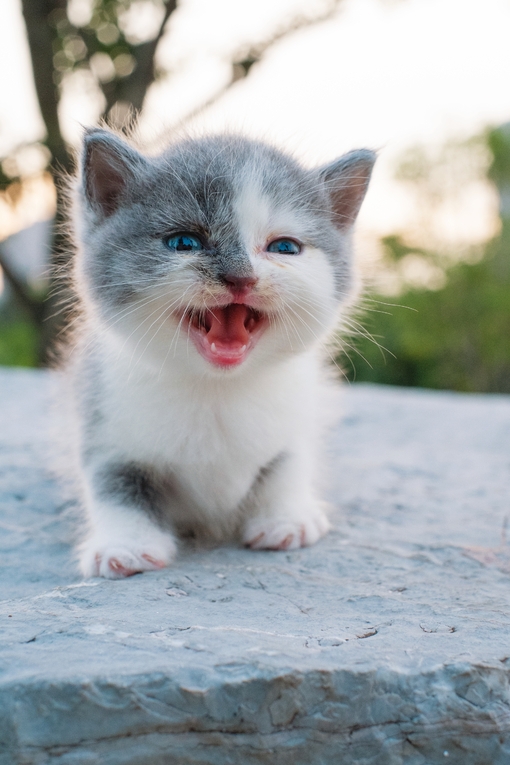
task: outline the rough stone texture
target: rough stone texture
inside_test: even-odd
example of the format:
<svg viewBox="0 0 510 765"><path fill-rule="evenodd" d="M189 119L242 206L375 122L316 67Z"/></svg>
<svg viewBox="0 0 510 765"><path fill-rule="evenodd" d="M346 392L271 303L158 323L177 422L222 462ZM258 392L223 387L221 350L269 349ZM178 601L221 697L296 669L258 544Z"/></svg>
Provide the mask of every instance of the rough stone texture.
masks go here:
<svg viewBox="0 0 510 765"><path fill-rule="evenodd" d="M344 417L331 442L335 468L330 494L336 507L333 532L314 548L288 553L253 552L240 549L184 549L174 568L121 581L79 580L72 561L70 509L73 504L50 471L50 398L59 380L46 372L3 371L0 375L0 487L1 522L0 765L256 765L382 765L448 763L463 765L508 765L510 761L510 617L509 613L510 555L505 536L505 519L510 510L510 398L499 396L472 396L357 386L345 390Z"/></svg>

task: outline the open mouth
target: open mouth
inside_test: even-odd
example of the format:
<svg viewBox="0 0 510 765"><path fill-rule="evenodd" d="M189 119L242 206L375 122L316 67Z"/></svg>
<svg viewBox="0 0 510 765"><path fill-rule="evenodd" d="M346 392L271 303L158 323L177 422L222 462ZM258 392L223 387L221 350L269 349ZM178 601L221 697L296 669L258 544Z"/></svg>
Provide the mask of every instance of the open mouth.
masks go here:
<svg viewBox="0 0 510 765"><path fill-rule="evenodd" d="M266 317L260 312L244 304L233 303L225 306L198 311L194 308L185 313L185 319L189 333L199 353L209 362L220 367L231 367L241 364L249 354L255 345L267 323Z"/></svg>

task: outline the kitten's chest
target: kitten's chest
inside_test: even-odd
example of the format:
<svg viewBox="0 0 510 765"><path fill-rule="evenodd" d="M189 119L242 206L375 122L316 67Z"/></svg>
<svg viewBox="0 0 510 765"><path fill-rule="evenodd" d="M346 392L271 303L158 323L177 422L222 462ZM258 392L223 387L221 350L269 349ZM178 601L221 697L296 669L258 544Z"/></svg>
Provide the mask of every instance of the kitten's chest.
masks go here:
<svg viewBox="0 0 510 765"><path fill-rule="evenodd" d="M236 504L247 492L261 468L287 448L296 420L292 397L279 395L278 389L270 386L260 390L218 389L201 391L170 388L161 383L137 384L125 386L115 409L114 421L109 429L111 448L120 448L128 459L156 465L160 470L172 472L187 491L208 501Z"/></svg>

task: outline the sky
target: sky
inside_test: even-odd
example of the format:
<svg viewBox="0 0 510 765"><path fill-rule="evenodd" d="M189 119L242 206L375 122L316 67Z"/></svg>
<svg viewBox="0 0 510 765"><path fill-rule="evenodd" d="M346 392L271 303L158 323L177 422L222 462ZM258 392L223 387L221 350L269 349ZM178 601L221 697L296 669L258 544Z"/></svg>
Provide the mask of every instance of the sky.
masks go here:
<svg viewBox="0 0 510 765"><path fill-rule="evenodd" d="M448 140L466 138L486 128L510 120L509 78L510 72L510 2L503 0L344 0L334 19L295 33L274 46L244 81L236 85L193 124L196 131L232 129L272 141L311 165L327 162L349 149L367 145L380 151L372 188L362 211L360 227L379 235L405 228L406 220L412 213L406 191L392 180L395 164L406 148L415 145L438 146ZM297 8L307 12L316 5L309 0L182 0L158 52L159 63L172 70L172 77L164 78L150 91L141 123L142 135L151 140L182 119L186 113L219 90L227 77L231 54L246 42L263 38ZM18 143L39 139L44 133L34 92L19 0L0 0L0 154ZM475 240L489 235L495 200L487 186L475 189L464 213L457 211L459 227ZM68 140L77 143L83 125L94 123L98 109L97 101L70 87L63 104L62 121ZM131 22L142 38L157 21L139 0ZM86 13L87 0L72 0L74 14Z"/></svg>

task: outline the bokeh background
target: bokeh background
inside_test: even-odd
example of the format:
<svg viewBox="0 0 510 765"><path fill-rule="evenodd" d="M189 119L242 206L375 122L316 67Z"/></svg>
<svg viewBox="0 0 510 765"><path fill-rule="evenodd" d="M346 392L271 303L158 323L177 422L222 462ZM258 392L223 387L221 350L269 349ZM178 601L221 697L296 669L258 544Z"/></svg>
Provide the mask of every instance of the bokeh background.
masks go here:
<svg viewBox="0 0 510 765"><path fill-rule="evenodd" d="M286 0L0 0L0 364L30 366L47 364L65 312L65 278L68 249L61 224L64 217L62 174L71 172L83 127L105 120L121 130L130 128L137 114L139 136L152 149L176 133L233 130L274 142L310 165L326 162L352 148L368 146L380 152L372 186L361 213L356 238L359 267L366 285L361 307L353 318L338 361L348 379L466 391L510 392L510 124L510 4L509 0Z"/></svg>

